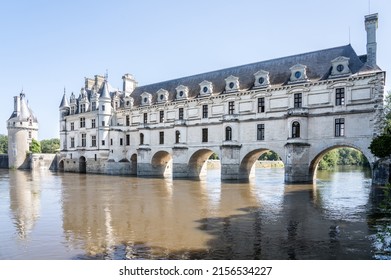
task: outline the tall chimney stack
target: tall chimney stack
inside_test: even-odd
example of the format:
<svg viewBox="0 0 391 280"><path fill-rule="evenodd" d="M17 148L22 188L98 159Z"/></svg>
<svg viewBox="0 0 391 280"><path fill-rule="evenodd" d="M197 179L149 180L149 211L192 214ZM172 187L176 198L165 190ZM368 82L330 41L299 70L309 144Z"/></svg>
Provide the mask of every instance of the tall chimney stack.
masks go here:
<svg viewBox="0 0 391 280"><path fill-rule="evenodd" d="M377 65L376 62L377 43L376 42L376 30L378 26L378 13L377 13L365 16L365 27L367 34L367 63L368 65L373 67Z"/></svg>

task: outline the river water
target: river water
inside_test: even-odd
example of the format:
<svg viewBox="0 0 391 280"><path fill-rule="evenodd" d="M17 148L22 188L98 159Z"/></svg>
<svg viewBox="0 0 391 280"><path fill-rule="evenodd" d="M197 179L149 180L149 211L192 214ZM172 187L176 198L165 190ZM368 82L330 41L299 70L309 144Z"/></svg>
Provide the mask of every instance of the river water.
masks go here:
<svg viewBox="0 0 391 280"><path fill-rule="evenodd" d="M333 172L318 172L318 179L314 185L284 185L284 169L256 169L256 177L248 183L220 183L219 170L209 170L207 178L202 181L176 180L62 173L52 173L48 171L29 172L0 169L0 259L278 259L369 259L390 258L389 217L378 209L382 199L381 190L371 186L370 173L358 168L341 169Z"/></svg>

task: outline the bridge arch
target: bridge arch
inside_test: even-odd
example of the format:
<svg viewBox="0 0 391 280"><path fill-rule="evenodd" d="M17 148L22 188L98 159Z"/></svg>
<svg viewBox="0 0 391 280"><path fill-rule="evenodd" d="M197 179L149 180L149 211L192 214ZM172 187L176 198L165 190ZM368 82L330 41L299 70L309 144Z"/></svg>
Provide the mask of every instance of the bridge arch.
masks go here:
<svg viewBox="0 0 391 280"><path fill-rule="evenodd" d="M364 149L353 144L349 143L340 143L342 144L337 144L326 147L325 147L313 157L310 163L309 169L309 173L312 179L316 181L317 173L317 168L319 164L319 163L326 153L335 149L342 148L352 148L360 152L365 156L368 161L370 166L371 172L373 172L373 164L372 160L373 156L369 151L368 149Z"/></svg>
<svg viewBox="0 0 391 280"><path fill-rule="evenodd" d="M269 151L271 151L276 152L279 157L281 161L282 159L281 154L274 150L269 149L265 148L259 148L261 149L256 149L249 152L244 156L240 163L239 172L239 176L241 181L246 181L255 176L255 163L259 158L261 155Z"/></svg>
<svg viewBox="0 0 391 280"><path fill-rule="evenodd" d="M153 156L151 162L151 167L152 171L151 175L155 177L170 177L172 174L172 157L170 153L166 151L157 151Z"/></svg>
<svg viewBox="0 0 391 280"><path fill-rule="evenodd" d="M206 176L207 172L207 161L213 153L217 154L220 154L210 149L205 148L196 151L191 155L189 159L188 165L189 171L188 169L189 178L200 179Z"/></svg>

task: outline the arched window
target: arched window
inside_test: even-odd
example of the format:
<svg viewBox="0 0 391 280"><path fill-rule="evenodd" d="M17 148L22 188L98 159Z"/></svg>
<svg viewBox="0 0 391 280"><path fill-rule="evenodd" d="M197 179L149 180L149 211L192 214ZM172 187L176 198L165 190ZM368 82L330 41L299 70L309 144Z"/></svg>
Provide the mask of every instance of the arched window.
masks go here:
<svg viewBox="0 0 391 280"><path fill-rule="evenodd" d="M225 129L225 140L227 141L231 141L232 139L232 128L229 126L228 125Z"/></svg>
<svg viewBox="0 0 391 280"><path fill-rule="evenodd" d="M143 145L144 143L144 134L142 133L140 133L140 145Z"/></svg>
<svg viewBox="0 0 391 280"><path fill-rule="evenodd" d="M296 121L292 123L292 138L299 138L300 136L300 123Z"/></svg>
<svg viewBox="0 0 391 280"><path fill-rule="evenodd" d="M177 130L175 133L175 143L179 143L180 141L180 131Z"/></svg>

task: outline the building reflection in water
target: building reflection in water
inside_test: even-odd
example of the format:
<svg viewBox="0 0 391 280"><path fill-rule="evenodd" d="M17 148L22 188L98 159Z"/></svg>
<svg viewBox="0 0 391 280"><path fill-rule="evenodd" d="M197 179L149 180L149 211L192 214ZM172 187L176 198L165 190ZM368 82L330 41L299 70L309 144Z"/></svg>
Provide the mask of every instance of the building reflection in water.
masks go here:
<svg viewBox="0 0 391 280"><path fill-rule="evenodd" d="M326 180L320 180L314 185L285 185L279 171L263 170L258 172L255 180L245 184L216 182L213 176L203 181L147 179L78 174L63 174L62 187L63 230L68 246L83 250L85 254L76 258L116 258L219 259L363 259L370 258L370 243L362 240L367 237L366 210L361 208L362 201L368 198L368 186L355 186L355 181L349 181L349 174L338 179L344 182L334 185ZM344 189L345 184L352 186Z"/></svg>
<svg viewBox="0 0 391 280"><path fill-rule="evenodd" d="M10 207L12 214L12 218L18 235L20 239L25 240L31 232L39 217L40 209L41 189L39 179L40 174L35 172L22 172L9 170L9 180L10 188L9 186L10 198Z"/></svg>

